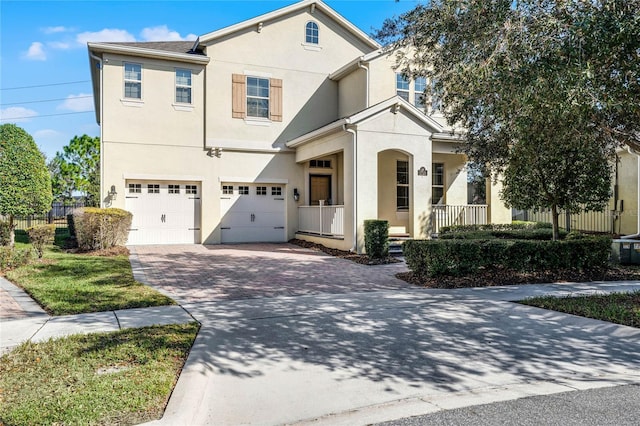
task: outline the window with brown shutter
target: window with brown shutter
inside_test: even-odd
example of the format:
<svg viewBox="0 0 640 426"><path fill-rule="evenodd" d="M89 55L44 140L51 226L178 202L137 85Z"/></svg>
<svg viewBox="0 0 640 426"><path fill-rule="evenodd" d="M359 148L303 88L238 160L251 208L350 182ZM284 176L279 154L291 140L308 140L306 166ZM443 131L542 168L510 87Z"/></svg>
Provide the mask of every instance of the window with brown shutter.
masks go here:
<svg viewBox="0 0 640 426"><path fill-rule="evenodd" d="M239 74L232 74L232 118L246 118L246 79L245 75Z"/></svg>
<svg viewBox="0 0 640 426"><path fill-rule="evenodd" d="M282 102L283 104L282 94L283 86L282 79L269 79L247 76L243 74L232 74L232 118L239 118L253 117L258 118L266 118L276 122L282 122Z"/></svg>

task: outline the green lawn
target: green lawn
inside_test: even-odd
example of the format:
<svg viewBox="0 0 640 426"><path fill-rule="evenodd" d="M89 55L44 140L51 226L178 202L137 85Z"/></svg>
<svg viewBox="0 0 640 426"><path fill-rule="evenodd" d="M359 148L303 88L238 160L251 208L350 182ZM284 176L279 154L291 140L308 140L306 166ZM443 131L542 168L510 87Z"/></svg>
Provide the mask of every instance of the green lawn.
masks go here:
<svg viewBox="0 0 640 426"><path fill-rule="evenodd" d="M606 295L581 296L575 297L570 296L564 297L539 297L527 299L519 302L523 304L600 320L640 328L640 291L628 293L614 293Z"/></svg>
<svg viewBox="0 0 640 426"><path fill-rule="evenodd" d="M45 254L42 260L34 260L31 264L6 273L7 278L23 288L52 315L62 315L174 304L174 301L151 288L135 281L133 277L128 257L124 255L107 257L68 253L56 246L46 248ZM18 237L16 247L21 248L30 247ZM56 239L59 244L61 239Z"/></svg>
<svg viewBox="0 0 640 426"><path fill-rule="evenodd" d="M188 353L197 333L198 327L195 323L184 325L172 325L123 330L116 332L73 336L36 344L26 342L0 358L0 424L13 425L58 424L72 425L97 424L136 424L160 418Z"/></svg>

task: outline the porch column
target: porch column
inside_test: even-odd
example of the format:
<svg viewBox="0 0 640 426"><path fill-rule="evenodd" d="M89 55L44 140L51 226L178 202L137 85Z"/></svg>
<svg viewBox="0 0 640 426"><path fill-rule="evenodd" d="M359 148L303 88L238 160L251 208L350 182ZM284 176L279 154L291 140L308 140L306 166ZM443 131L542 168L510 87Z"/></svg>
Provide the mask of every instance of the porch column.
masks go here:
<svg viewBox="0 0 640 426"><path fill-rule="evenodd" d="M488 205L487 222L491 224L497 224L512 223L512 213L511 209L506 207L500 197L500 193L503 186L501 176L494 182L492 179L487 179L486 190L486 201Z"/></svg>
<svg viewBox="0 0 640 426"><path fill-rule="evenodd" d="M365 144L360 143L357 148L357 186L356 191L358 235L357 248L358 246L358 253L364 253L365 248L364 233L364 221L370 219L378 219L378 169L377 165L378 157L378 152Z"/></svg>
<svg viewBox="0 0 640 426"><path fill-rule="evenodd" d="M356 189L354 186L354 149L353 142L345 144L343 155L343 173L344 207L344 237L345 242L350 247L354 246L353 237L354 230L353 225L353 219L355 212Z"/></svg>
<svg viewBox="0 0 640 426"><path fill-rule="evenodd" d="M410 222L411 228L410 232L413 238L420 239L430 238L432 201L431 196L432 189L431 185L432 179L432 145L430 139L421 149L417 150L413 153L413 161L410 168L410 181L412 185L412 193L410 199L410 209L411 215ZM418 171L423 167L427 170L427 174L419 176Z"/></svg>

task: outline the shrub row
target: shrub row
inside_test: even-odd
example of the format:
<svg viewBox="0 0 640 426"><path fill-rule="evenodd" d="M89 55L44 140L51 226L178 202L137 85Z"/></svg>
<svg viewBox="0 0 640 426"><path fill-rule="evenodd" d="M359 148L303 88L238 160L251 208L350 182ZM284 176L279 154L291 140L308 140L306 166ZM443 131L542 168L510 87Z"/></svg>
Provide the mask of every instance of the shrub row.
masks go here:
<svg viewBox="0 0 640 426"><path fill-rule="evenodd" d="M510 231L521 230L544 229L552 229L552 224L545 222L512 221L512 223L504 224L493 224L471 225L457 225L441 227L439 233L473 232L480 231Z"/></svg>
<svg viewBox="0 0 640 426"><path fill-rule="evenodd" d="M469 240L488 239L508 239L531 240L549 240L553 239L553 230L548 228L525 228L510 230L505 229L487 230L459 230L443 232L439 233L439 238L444 239L465 239ZM559 233L560 239L563 239L567 236L568 232L560 228Z"/></svg>
<svg viewBox="0 0 640 426"><path fill-rule="evenodd" d="M499 240L411 240L404 243L403 252L407 263L412 272L421 277L431 277L443 275L459 276L477 272L481 268L502 268L517 271L538 271L563 269L598 270L607 268L611 251L612 239L604 237L592 237L565 241Z"/></svg>
<svg viewBox="0 0 640 426"><path fill-rule="evenodd" d="M98 250L126 244L132 220L132 214L125 210L113 208L102 209L98 208L83 208L74 212L73 220L78 246L81 250Z"/></svg>

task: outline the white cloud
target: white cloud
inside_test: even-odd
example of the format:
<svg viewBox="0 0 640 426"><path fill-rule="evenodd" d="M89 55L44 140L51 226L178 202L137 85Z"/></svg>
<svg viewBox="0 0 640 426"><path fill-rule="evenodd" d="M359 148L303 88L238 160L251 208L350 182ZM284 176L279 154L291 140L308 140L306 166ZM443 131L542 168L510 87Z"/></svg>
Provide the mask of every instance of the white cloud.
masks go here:
<svg viewBox="0 0 640 426"><path fill-rule="evenodd" d="M43 44L40 42L33 42L28 49L23 55L24 59L33 60L46 61L46 54L43 48Z"/></svg>
<svg viewBox="0 0 640 426"><path fill-rule="evenodd" d="M29 120L29 118L37 116L39 114L35 111L27 108L21 107L9 107L4 109L0 109L0 120L4 123L10 122L13 123L24 122Z"/></svg>
<svg viewBox="0 0 640 426"><path fill-rule="evenodd" d="M52 26L50 27L46 27L42 29L42 32L46 34L52 34L57 33L68 32L73 31L73 29L62 26Z"/></svg>
<svg viewBox="0 0 640 426"><path fill-rule="evenodd" d="M71 48L72 47L70 43L66 42L63 42L55 41L53 42L47 42L47 45L52 48L62 50L66 50Z"/></svg>
<svg viewBox="0 0 640 426"><path fill-rule="evenodd" d="M95 32L84 32L77 35L76 40L79 44L84 45L89 42L134 42L136 41L135 37L125 30L119 29L109 29L108 28Z"/></svg>
<svg viewBox="0 0 640 426"><path fill-rule="evenodd" d="M77 95L69 95L64 102L57 107L58 110L68 110L78 112L91 111L94 107L93 98L91 94L81 93Z"/></svg>
<svg viewBox="0 0 640 426"><path fill-rule="evenodd" d="M38 140L41 139L45 139L56 138L62 135L62 133L52 129L43 129L41 130L35 131L33 134L34 139Z"/></svg>
<svg viewBox="0 0 640 426"><path fill-rule="evenodd" d="M166 25L159 25L161 26L149 27L145 28L140 32L141 38L145 41L173 41L194 40L198 37L194 34L189 34L183 38L177 31L170 30Z"/></svg>

